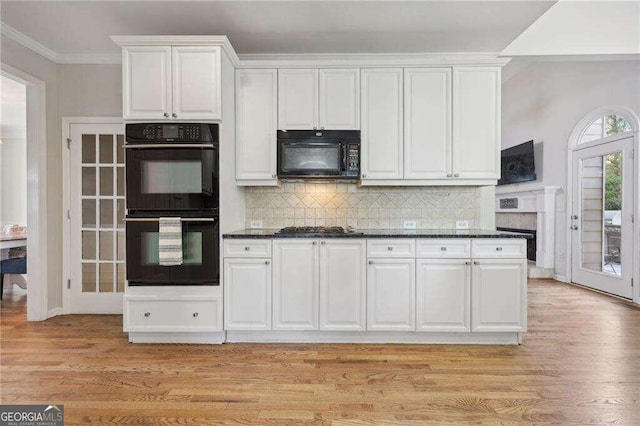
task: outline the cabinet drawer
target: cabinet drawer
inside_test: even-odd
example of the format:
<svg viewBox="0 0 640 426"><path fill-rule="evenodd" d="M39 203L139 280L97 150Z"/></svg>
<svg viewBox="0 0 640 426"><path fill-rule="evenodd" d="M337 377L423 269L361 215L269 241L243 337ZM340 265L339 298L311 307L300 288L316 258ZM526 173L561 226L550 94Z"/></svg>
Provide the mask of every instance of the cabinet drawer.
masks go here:
<svg viewBox="0 0 640 426"><path fill-rule="evenodd" d="M133 332L191 332L222 331L222 300L218 299L200 300L180 300L158 299L149 300L139 299L124 299L124 331Z"/></svg>
<svg viewBox="0 0 640 426"><path fill-rule="evenodd" d="M262 258L260 257L270 258L272 251L271 240L267 239L227 240L224 241L224 257L239 257Z"/></svg>
<svg viewBox="0 0 640 426"><path fill-rule="evenodd" d="M367 240L367 256L371 258L378 258L382 257L387 258L411 258L415 257L415 239L380 239L378 240Z"/></svg>
<svg viewBox="0 0 640 426"><path fill-rule="evenodd" d="M470 258L471 254L471 242L467 239L423 239L416 241L416 252L418 258L452 258L457 259Z"/></svg>
<svg viewBox="0 0 640 426"><path fill-rule="evenodd" d="M472 258L513 258L526 258L526 239L480 239L472 241Z"/></svg>

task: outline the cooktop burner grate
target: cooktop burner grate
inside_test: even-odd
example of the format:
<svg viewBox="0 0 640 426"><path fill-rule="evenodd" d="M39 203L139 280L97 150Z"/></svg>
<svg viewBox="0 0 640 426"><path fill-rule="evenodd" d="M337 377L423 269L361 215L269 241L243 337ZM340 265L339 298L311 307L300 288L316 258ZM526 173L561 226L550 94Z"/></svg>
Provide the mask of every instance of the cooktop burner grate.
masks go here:
<svg viewBox="0 0 640 426"><path fill-rule="evenodd" d="M286 227L279 230L278 233L291 234L326 234L345 233L344 227L332 226L334 227L314 226L302 226L300 227Z"/></svg>

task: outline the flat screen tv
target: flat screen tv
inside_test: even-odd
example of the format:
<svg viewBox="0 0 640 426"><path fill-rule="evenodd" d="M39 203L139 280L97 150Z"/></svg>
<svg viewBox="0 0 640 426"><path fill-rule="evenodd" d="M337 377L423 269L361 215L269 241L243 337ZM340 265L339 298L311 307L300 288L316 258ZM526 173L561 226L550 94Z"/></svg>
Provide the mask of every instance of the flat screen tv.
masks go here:
<svg viewBox="0 0 640 426"><path fill-rule="evenodd" d="M532 140L501 151L501 177L497 185L502 185L536 180L535 164L534 159L534 144Z"/></svg>

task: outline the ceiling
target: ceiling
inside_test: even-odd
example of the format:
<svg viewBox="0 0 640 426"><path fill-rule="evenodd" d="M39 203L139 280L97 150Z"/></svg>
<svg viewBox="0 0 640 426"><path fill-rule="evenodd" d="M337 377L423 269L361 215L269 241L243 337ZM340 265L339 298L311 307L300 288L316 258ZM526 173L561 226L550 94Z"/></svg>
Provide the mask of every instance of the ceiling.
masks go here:
<svg viewBox="0 0 640 426"><path fill-rule="evenodd" d="M43 1L3 1L0 5L1 21L59 55L88 54L116 54L121 50L109 39L109 35L227 35L238 54L351 53L388 53L499 52L553 5L555 1L329 1Z"/></svg>

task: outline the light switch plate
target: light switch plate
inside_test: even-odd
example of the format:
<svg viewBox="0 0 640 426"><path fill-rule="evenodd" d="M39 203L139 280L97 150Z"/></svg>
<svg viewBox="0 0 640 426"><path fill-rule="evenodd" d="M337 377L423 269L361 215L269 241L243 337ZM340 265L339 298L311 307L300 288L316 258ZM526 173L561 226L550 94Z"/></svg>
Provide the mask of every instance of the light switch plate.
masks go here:
<svg viewBox="0 0 640 426"><path fill-rule="evenodd" d="M403 229L416 229L416 221L410 220L405 220L403 224Z"/></svg>
<svg viewBox="0 0 640 426"><path fill-rule="evenodd" d="M456 229L469 229L469 221L467 220L460 220L456 221Z"/></svg>
<svg viewBox="0 0 640 426"><path fill-rule="evenodd" d="M263 228L263 222L260 220L254 220L250 221L250 227L253 229L259 229Z"/></svg>

